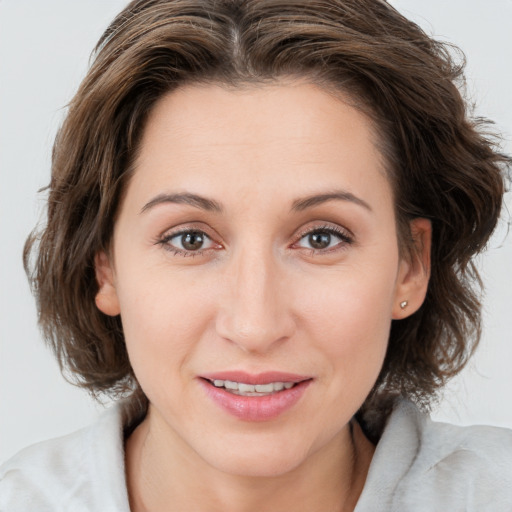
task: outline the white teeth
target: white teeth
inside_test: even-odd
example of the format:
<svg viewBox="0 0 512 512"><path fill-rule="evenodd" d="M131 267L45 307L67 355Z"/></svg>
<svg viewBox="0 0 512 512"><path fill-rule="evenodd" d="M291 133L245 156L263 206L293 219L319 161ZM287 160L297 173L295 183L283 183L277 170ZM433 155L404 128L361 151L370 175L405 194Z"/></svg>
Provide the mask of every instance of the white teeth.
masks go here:
<svg viewBox="0 0 512 512"><path fill-rule="evenodd" d="M238 386L238 391L241 393L254 393L255 391L255 386L253 385L243 383L239 383Z"/></svg>
<svg viewBox="0 0 512 512"><path fill-rule="evenodd" d="M268 383L270 384L259 385L255 385L255 391L265 393L270 393L274 391L274 384L272 383Z"/></svg>
<svg viewBox="0 0 512 512"><path fill-rule="evenodd" d="M284 390L290 389L296 384L292 382L278 382L263 384L259 384L255 385L226 380L214 379L216 380L211 381L215 387L224 388L235 394L247 396L263 396Z"/></svg>

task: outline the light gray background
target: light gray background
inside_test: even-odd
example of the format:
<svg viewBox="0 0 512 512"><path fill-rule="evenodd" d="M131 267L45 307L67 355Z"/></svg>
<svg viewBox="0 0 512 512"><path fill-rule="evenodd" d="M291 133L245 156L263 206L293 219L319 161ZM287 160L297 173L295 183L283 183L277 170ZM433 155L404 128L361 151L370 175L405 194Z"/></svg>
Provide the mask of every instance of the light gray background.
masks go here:
<svg viewBox="0 0 512 512"><path fill-rule="evenodd" d="M52 140L63 117L65 107L86 70L89 55L95 43L114 15L126 4L126 0L0 0L0 360L0 461L5 460L25 445L72 431L92 421L101 409L82 391L67 384L60 375L57 365L41 340L36 325L36 310L21 266L21 255L24 239L40 217L43 201L37 190L48 183ZM504 149L512 153L512 0L396 0L391 3L433 35L460 45L468 57L468 89L478 105L477 113L492 118L506 138ZM436 418L461 424L482 423L512 427L512 370L512 234L505 239L506 226L502 225L480 265L486 285L484 339L471 365L449 385L441 406L433 413Z"/></svg>

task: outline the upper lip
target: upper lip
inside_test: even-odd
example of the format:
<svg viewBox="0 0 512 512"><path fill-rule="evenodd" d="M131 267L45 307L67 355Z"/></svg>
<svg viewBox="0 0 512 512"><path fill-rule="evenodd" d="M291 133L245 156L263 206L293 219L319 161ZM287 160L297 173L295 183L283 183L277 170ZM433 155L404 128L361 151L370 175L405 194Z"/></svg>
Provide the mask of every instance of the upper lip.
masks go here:
<svg viewBox="0 0 512 512"><path fill-rule="evenodd" d="M291 382L296 383L311 379L311 377L292 373L276 371L269 371L255 374L242 371L235 371L221 371L201 374L200 377L212 381L217 380L230 381L255 385L260 384L267 384L275 382Z"/></svg>

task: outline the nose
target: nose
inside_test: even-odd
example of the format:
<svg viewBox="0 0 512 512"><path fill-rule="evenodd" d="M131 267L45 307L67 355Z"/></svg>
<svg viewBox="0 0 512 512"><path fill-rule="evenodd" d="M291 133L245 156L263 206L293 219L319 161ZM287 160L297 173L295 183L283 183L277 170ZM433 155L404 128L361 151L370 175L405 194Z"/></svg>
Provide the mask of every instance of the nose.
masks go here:
<svg viewBox="0 0 512 512"><path fill-rule="evenodd" d="M292 299L286 284L287 280L286 273L271 251L255 250L245 250L233 256L224 276L216 322L217 335L237 345L246 352L265 353L292 336L295 330L295 321L291 306Z"/></svg>

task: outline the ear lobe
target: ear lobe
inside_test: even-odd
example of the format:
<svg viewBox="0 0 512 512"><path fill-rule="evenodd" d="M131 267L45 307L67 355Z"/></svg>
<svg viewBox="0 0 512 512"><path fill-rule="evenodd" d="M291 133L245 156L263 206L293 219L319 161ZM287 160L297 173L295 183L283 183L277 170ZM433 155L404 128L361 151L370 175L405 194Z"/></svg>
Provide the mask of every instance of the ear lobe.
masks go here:
<svg viewBox="0 0 512 512"><path fill-rule="evenodd" d="M109 316L115 316L120 314L120 308L114 281L114 275L111 263L109 257L104 251L101 251L95 255L95 271L97 283L99 288L95 298L96 305L100 311Z"/></svg>
<svg viewBox="0 0 512 512"><path fill-rule="evenodd" d="M408 317L420 308L425 298L427 292L430 275L431 261L431 248L432 228L431 223L428 219L422 218L415 218L410 223L410 230L413 241L413 246L405 256L401 260L397 278L395 297L395 302L393 306L392 315L392 319L402 319Z"/></svg>

